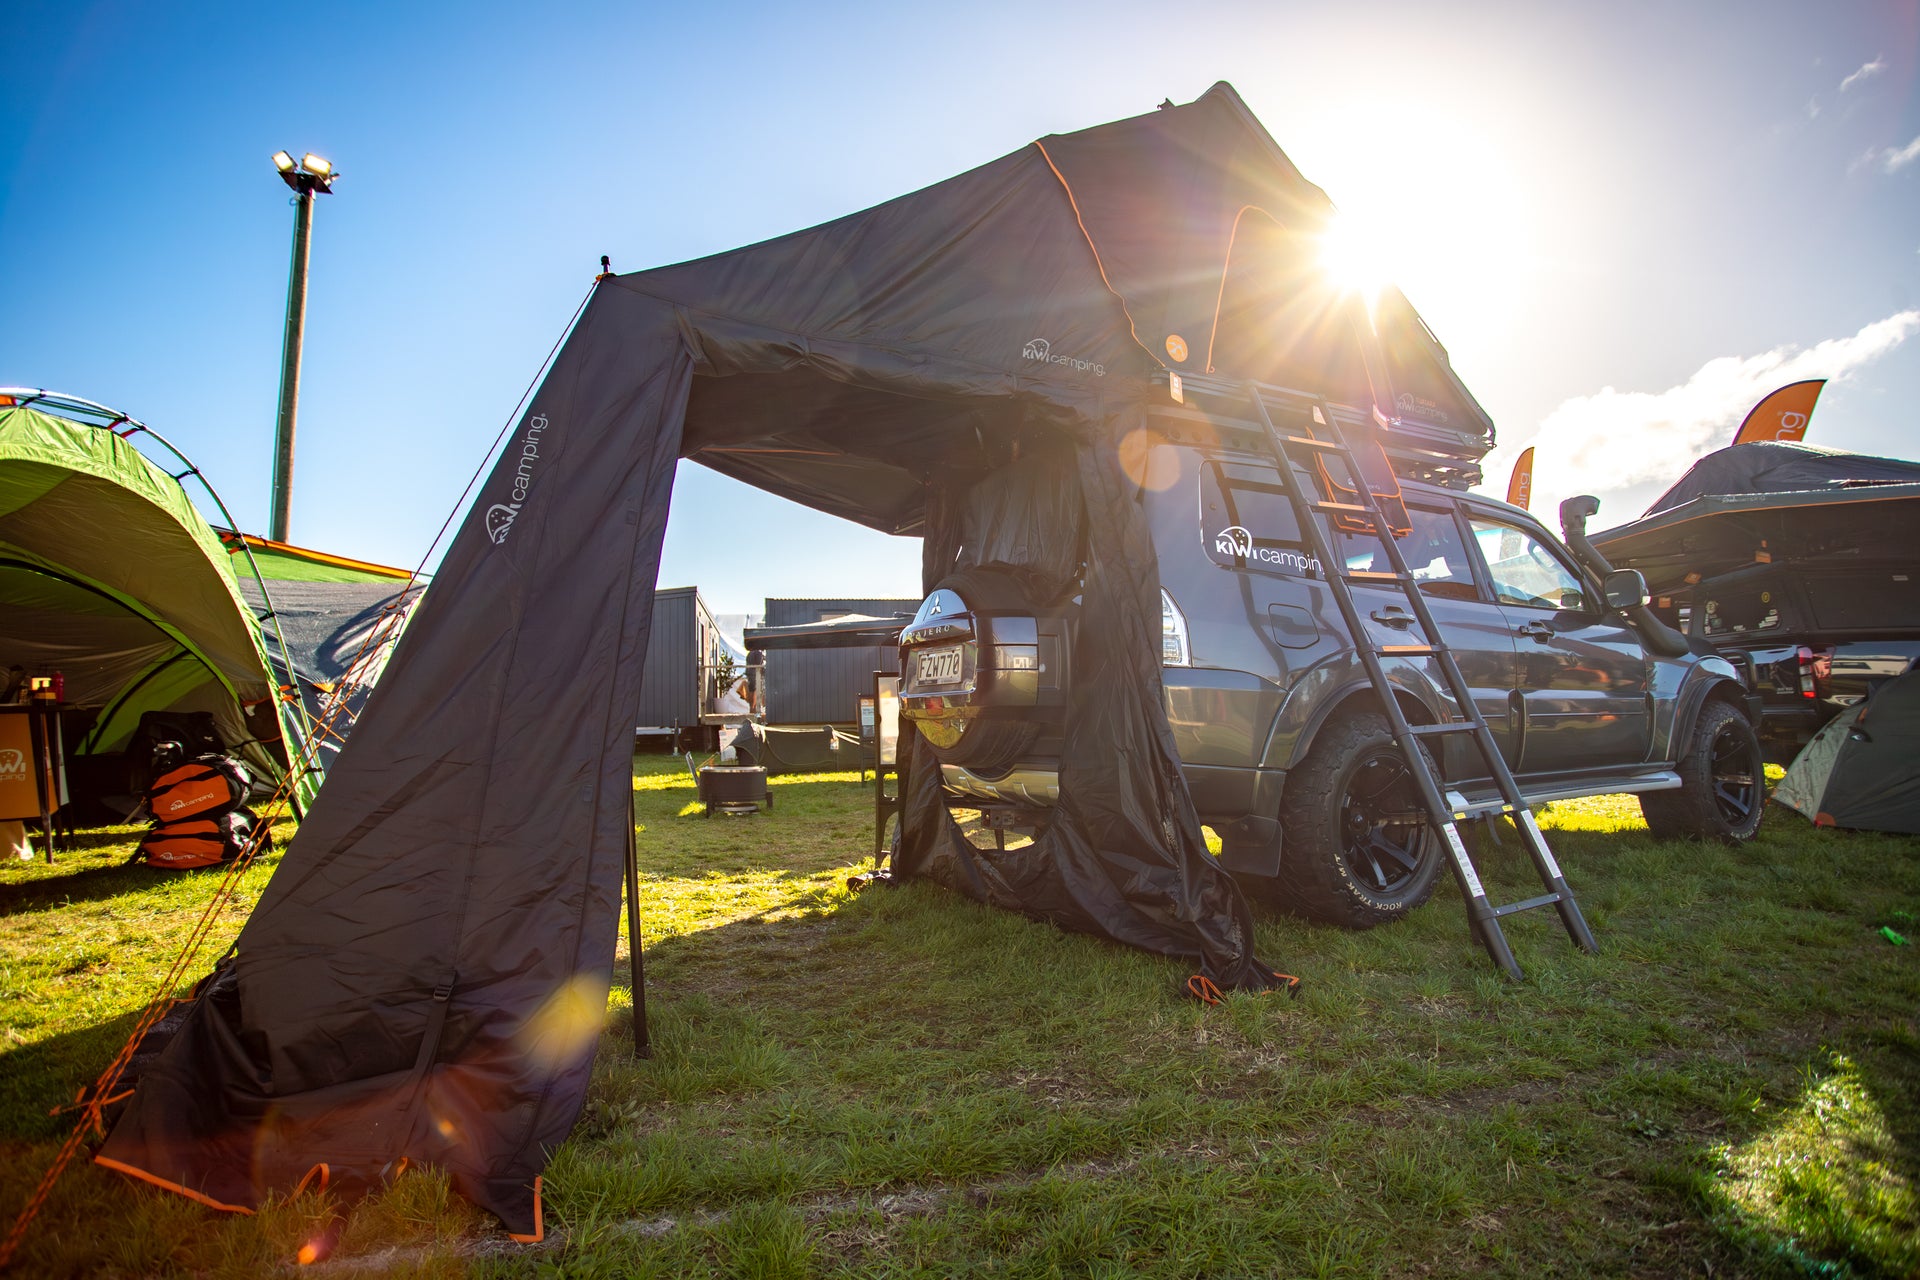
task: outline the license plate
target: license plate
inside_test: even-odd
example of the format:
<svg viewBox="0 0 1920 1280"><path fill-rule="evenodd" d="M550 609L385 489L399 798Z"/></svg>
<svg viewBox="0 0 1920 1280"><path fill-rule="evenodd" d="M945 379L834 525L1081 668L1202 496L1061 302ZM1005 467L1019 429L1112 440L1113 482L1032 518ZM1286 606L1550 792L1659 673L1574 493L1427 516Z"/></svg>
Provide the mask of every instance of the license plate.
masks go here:
<svg viewBox="0 0 1920 1280"><path fill-rule="evenodd" d="M935 649L923 650L916 654L916 684L949 684L959 682L962 677L962 646L953 646Z"/></svg>

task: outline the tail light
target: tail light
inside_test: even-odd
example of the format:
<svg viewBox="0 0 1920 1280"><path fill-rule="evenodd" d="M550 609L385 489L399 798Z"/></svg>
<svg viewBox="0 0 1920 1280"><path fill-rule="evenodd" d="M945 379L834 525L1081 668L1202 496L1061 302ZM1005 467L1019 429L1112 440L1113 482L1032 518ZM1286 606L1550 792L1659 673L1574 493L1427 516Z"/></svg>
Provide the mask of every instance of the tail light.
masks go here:
<svg viewBox="0 0 1920 1280"><path fill-rule="evenodd" d="M1163 666L1188 666L1192 660L1186 619L1167 591L1163 589L1161 593L1163 612Z"/></svg>
<svg viewBox="0 0 1920 1280"><path fill-rule="evenodd" d="M1801 697L1810 700L1816 698L1815 675L1815 653L1808 646L1799 646L1796 652L1799 682L1799 692Z"/></svg>

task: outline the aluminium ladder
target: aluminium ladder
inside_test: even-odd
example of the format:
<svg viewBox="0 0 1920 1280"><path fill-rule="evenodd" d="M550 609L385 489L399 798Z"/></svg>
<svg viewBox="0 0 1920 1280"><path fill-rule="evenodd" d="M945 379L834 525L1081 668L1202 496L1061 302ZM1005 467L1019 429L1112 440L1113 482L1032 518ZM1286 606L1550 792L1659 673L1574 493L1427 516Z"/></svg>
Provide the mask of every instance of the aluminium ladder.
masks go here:
<svg viewBox="0 0 1920 1280"><path fill-rule="evenodd" d="M1573 942L1591 954L1599 950L1588 925L1475 700L1472 691L1427 606L1355 450L1348 443L1330 404L1322 397L1313 402L1314 424L1304 436L1276 428L1258 384L1249 382L1244 390L1258 417L1298 523L1317 560L1419 792L1430 825L1443 840L1466 905L1471 931L1505 974L1518 981L1523 976L1500 927L1499 918L1552 904ZM1458 822L1501 813L1512 814L1546 894L1504 905L1490 903L1459 832ZM1417 740L1455 734L1467 735L1484 758L1501 800L1470 806L1444 793ZM1431 658L1441 670L1462 719L1429 725L1410 725L1394 695L1382 658ZM1397 588L1404 594L1426 643L1382 646L1365 626L1350 587L1354 583ZM1373 532L1386 553L1390 572L1348 570L1328 527L1337 519ZM1296 454L1301 459L1335 457L1345 465L1357 501L1340 503L1306 490L1295 468Z"/></svg>

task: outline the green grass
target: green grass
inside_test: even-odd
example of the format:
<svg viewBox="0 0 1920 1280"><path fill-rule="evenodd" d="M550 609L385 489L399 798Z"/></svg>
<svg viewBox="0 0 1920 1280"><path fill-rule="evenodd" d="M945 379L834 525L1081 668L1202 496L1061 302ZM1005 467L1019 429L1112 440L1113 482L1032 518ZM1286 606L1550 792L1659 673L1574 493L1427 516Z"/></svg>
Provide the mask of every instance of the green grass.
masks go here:
<svg viewBox="0 0 1920 1280"><path fill-rule="evenodd" d="M229 1219L81 1165L69 1174L29 1243L22 1274L252 1276L285 1267L311 1242L333 1275L627 1276L1618 1275L1902 1276L1920 1273L1920 947L1890 945L1881 925L1920 938L1920 840L1814 830L1791 813L1771 813L1758 842L1740 849L1653 842L1629 799L1554 804L1541 816L1604 948L1597 958L1574 952L1549 913L1507 922L1527 982L1508 984L1467 940L1462 909L1450 892L1403 924L1362 935L1261 915L1259 954L1306 981L1301 997L1237 996L1212 1011L1181 997L1182 966L972 904L924 883L847 891L871 844L869 793L848 773L778 780L771 815L699 818L682 765L643 758L635 774L653 1059L633 1057L623 957L584 1117L546 1173L548 1244L516 1247L428 1171L354 1206L312 1196ZM211 881L99 869L124 856L121 842L41 867L0 869L2 1211L23 1201L62 1128L44 1115L109 1058ZM1495 897L1528 896L1523 858L1512 837L1478 856Z"/></svg>

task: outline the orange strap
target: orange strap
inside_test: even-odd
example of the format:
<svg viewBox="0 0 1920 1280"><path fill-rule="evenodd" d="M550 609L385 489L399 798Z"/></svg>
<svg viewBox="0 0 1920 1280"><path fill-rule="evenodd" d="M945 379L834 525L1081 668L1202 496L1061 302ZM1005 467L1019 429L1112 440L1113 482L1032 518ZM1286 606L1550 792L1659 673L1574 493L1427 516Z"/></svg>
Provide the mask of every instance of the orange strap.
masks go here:
<svg viewBox="0 0 1920 1280"><path fill-rule="evenodd" d="M1186 991L1208 1006L1216 1006L1224 1003L1225 995L1213 980L1201 974L1194 974L1187 980ZM1272 976L1280 981L1280 986L1264 990L1258 994L1270 994L1274 991L1283 991L1291 997L1297 997L1302 982L1297 976L1272 971Z"/></svg>
<svg viewBox="0 0 1920 1280"><path fill-rule="evenodd" d="M292 1197L297 1197L305 1193L311 1184L317 1183L316 1190L325 1190L330 1179L330 1169L328 1163L320 1162L312 1166L293 1190Z"/></svg>
<svg viewBox="0 0 1920 1280"><path fill-rule="evenodd" d="M214 1209L251 1217L255 1210L246 1206L223 1203L193 1189L128 1164L97 1154L92 1161L103 1167L115 1170L187 1198Z"/></svg>
<svg viewBox="0 0 1920 1280"><path fill-rule="evenodd" d="M544 1238L543 1208L542 1199L542 1176L537 1175L534 1181L534 1231L526 1235L509 1233L512 1240L521 1243L540 1243Z"/></svg>

